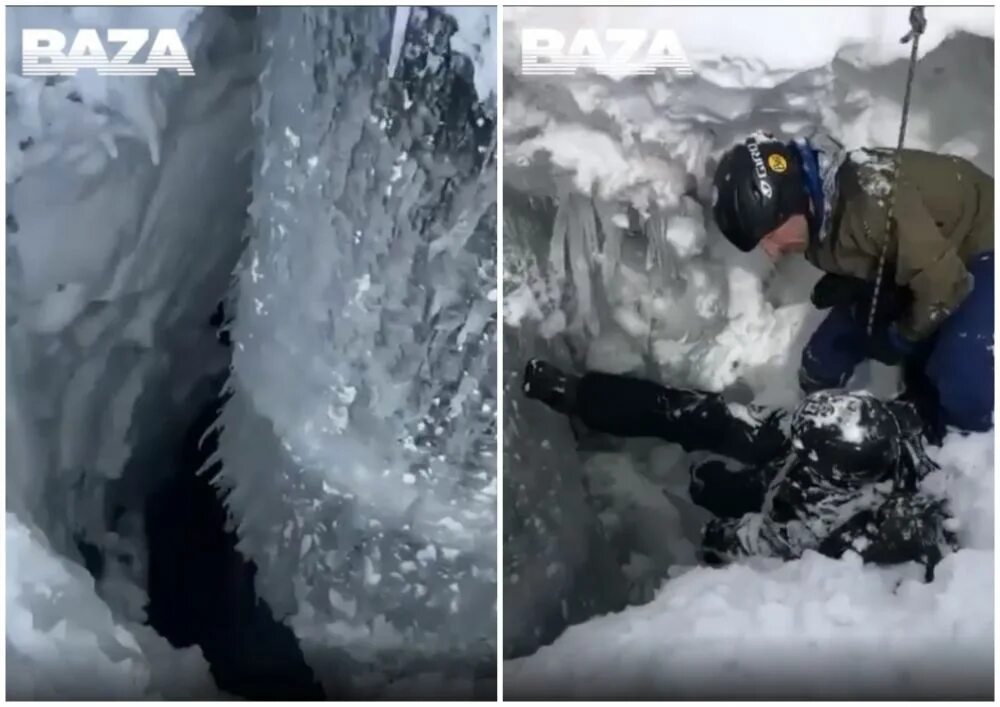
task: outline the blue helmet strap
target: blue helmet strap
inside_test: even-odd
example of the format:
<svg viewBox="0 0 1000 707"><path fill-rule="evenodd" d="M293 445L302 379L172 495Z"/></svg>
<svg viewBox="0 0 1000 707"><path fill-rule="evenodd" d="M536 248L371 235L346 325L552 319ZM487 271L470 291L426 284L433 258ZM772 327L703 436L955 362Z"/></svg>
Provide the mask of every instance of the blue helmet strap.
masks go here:
<svg viewBox="0 0 1000 707"><path fill-rule="evenodd" d="M810 200L812 208L807 217L811 239L815 241L819 236L823 223L825 204L825 200L819 166L818 153L809 143L807 139L797 139L792 142L800 157L806 190Z"/></svg>

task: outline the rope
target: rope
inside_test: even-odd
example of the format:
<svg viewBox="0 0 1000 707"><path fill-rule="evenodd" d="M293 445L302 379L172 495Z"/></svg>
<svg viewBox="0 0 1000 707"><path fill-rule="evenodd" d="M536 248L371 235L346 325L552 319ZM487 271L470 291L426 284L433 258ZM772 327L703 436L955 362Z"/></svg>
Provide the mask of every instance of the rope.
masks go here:
<svg viewBox="0 0 1000 707"><path fill-rule="evenodd" d="M796 455L791 449L778 472L770 483L766 492L764 502L762 506L761 515L765 517L770 516L777 493L796 461Z"/></svg>
<svg viewBox="0 0 1000 707"><path fill-rule="evenodd" d="M923 5L911 8L909 17L910 31L900 40L902 44L912 41L911 52L903 103L902 115L897 148L893 162L893 172L890 184L890 195L886 218L885 238L878 262L874 289L867 324L867 334L870 339L873 333L875 314L882 283L889 244L889 237L895 204L896 190L908 117L912 84L915 72L919 38L926 28Z"/></svg>

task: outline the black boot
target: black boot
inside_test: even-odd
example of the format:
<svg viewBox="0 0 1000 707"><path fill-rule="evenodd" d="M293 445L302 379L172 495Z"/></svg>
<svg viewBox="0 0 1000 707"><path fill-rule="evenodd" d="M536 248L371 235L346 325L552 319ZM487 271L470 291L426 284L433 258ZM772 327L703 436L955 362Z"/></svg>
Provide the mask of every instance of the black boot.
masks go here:
<svg viewBox="0 0 1000 707"><path fill-rule="evenodd" d="M574 409L578 377L567 374L548 362L538 359L531 359L526 366L522 388L523 392L527 397L541 401L554 410L564 414L571 414Z"/></svg>
<svg viewBox="0 0 1000 707"><path fill-rule="evenodd" d="M941 446L947 431L941 418L938 391L925 372L929 351L927 347L923 347L918 355L911 357L903 367L903 378L904 390L893 404L897 406L909 403L916 415L908 415L909 428L913 428L913 420L917 421L926 440L931 446ZM911 431L904 427L904 433Z"/></svg>

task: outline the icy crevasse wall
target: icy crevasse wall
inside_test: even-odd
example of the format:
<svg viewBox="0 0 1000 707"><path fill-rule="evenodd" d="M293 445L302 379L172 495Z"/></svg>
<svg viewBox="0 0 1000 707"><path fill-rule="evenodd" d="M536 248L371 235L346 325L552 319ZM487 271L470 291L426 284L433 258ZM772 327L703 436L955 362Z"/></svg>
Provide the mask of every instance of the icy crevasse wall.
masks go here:
<svg viewBox="0 0 1000 707"><path fill-rule="evenodd" d="M526 360L535 357L570 365L576 353L567 339L545 335L546 323L537 321L541 307L551 303L555 288L545 283L537 250L545 246L554 223L555 207L545 196L533 202L531 197L505 187L504 218L505 327L503 335L504 357L504 506L503 510L504 656L510 657L529 653L558 636L567 624L580 622L591 616L624 608L628 593L627 581L581 480L581 460L574 451L576 440L566 421L520 395L519 376ZM512 307L527 307L535 316L524 316L516 327L508 325L505 314ZM508 285L514 279L527 285L515 293Z"/></svg>
<svg viewBox="0 0 1000 707"><path fill-rule="evenodd" d="M233 333L232 396L220 417L223 478L243 553L257 564L257 590L297 633L307 660L331 692L352 680L356 689L377 689L390 678L437 670L470 680L476 662L492 660L495 649L495 424L496 406L495 93L481 75L482 65L453 49L484 51L496 34L492 7L470 18L479 35L441 11L374 9L263 10L260 17L265 66L254 116L259 136L254 178L253 233L239 270L239 293ZM356 662L375 660L385 673L359 676Z"/></svg>
<svg viewBox="0 0 1000 707"><path fill-rule="evenodd" d="M227 363L206 319L226 290L239 251L249 186L250 100L254 70L243 30L224 12L179 8L21 8L8 12L7 185L7 616L8 696L23 698L113 698L205 696L214 689L199 650L176 651L142 623L145 600L142 524L129 492L120 482L136 448L145 446L167 418L182 411L200 376ZM159 25L178 27L200 74L188 80L167 72L153 79L99 78L91 71L54 83L20 77L20 27L57 27L70 34L80 27L146 27ZM105 577L99 587L84 569L78 541L89 543L105 558ZM126 510L112 529L115 506Z"/></svg>
<svg viewBox="0 0 1000 707"><path fill-rule="evenodd" d="M505 406L528 423L505 425L505 602L524 611L505 614L505 655L521 655L543 641L529 613L540 611L561 627L581 612L607 612L632 599L643 580L660 581L667 565L679 570L694 563L694 538L703 516L687 499L685 472L690 460L675 447L643 441L603 445L604 454L572 454L565 420L543 411L536 422L520 394L520 370L531 355L542 355L571 368L626 373L721 392L740 402L787 405L797 400L796 373L803 344L822 316L808 305L808 292L819 274L801 261L772 266L760 253L742 254L724 242L708 215L711 176L718 153L755 128L793 138L823 128L851 147L895 144L906 71L905 46L895 46L907 27L905 8L869 9L849 24L833 22L837 8L685 8L569 11L550 9L514 9L505 28L505 245L504 276ZM907 145L965 156L993 174L993 11L931 9L914 86ZM518 76L518 27L606 26L609 11L619 26L674 27L694 64L695 77L665 76L625 79ZM875 365L859 372L854 384L887 395L897 387L892 370ZM625 582L613 572L593 571L609 553L617 556ZM608 587L602 609L592 603L594 586ZM551 448L559 461L557 474L545 460ZM613 538L590 532L597 521ZM526 563L532 571L509 572Z"/></svg>

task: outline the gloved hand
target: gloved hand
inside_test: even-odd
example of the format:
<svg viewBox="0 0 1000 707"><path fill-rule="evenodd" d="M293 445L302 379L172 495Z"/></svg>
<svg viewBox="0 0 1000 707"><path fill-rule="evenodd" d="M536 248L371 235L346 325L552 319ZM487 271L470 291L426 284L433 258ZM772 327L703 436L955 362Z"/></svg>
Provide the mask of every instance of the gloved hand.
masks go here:
<svg viewBox="0 0 1000 707"><path fill-rule="evenodd" d="M877 510L875 524L877 530L864 556L866 562L889 565L915 561L925 566L925 581L933 581L935 567L946 553L957 551L959 547L958 539L953 529L957 527L946 506L944 501L919 494L907 493L892 496Z"/></svg>
<svg viewBox="0 0 1000 707"><path fill-rule="evenodd" d="M855 277L831 273L826 273L816 283L811 294L811 301L814 307L821 310L827 309L837 306L850 306L871 296L871 285L864 280Z"/></svg>
<svg viewBox="0 0 1000 707"><path fill-rule="evenodd" d="M868 353L869 357L890 366L899 365L914 349L917 344L903 336L899 331L897 326L893 323L880 331L874 332L868 343Z"/></svg>
<svg viewBox="0 0 1000 707"><path fill-rule="evenodd" d="M837 307L851 307L859 321L867 322L873 295L873 283L852 276L830 273L826 273L815 285L811 294L811 303L818 309L822 310ZM894 276L894 268L887 265L887 272L884 278L884 283L876 303L876 311L874 319L876 326L884 326L897 319L911 306L913 297L911 292L905 287L889 285Z"/></svg>

